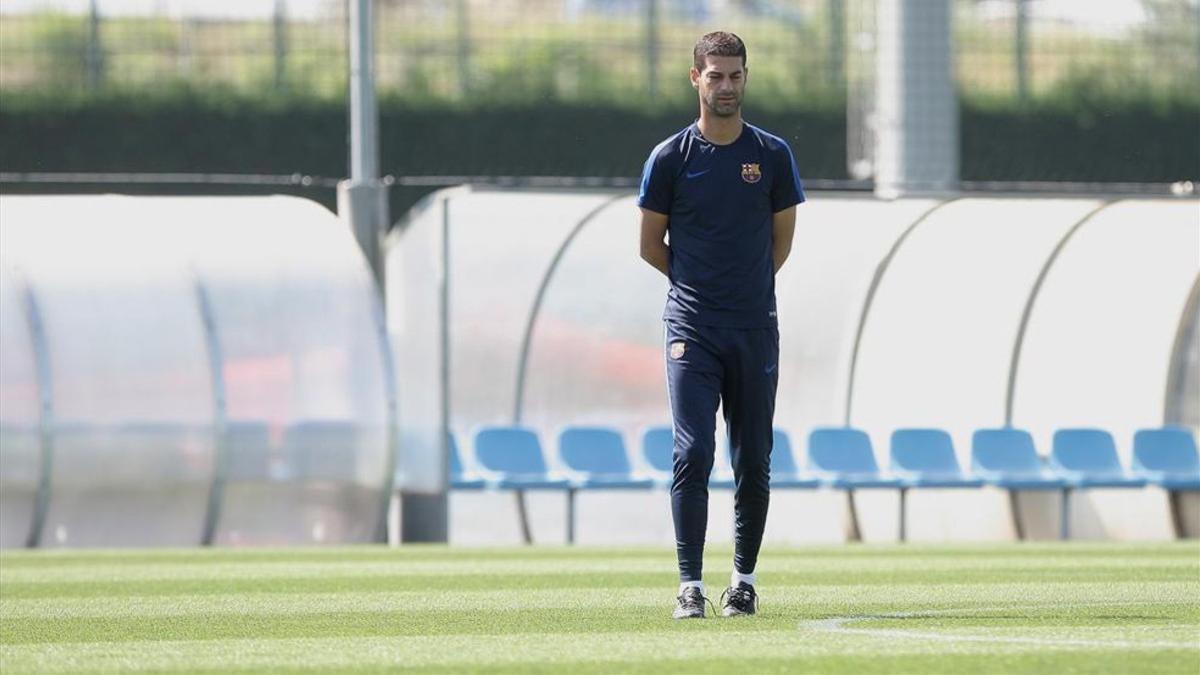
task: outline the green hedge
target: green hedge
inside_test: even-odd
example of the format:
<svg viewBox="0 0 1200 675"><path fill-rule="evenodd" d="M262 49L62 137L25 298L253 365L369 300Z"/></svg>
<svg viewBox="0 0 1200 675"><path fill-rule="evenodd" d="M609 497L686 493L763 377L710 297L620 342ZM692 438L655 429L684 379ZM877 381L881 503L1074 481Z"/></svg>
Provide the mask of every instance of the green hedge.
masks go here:
<svg viewBox="0 0 1200 675"><path fill-rule="evenodd" d="M85 172L165 172L300 173L335 177L347 174L347 113L344 106L304 100L260 100L177 93L170 95L73 100L0 96L0 171ZM638 111L557 104L531 107L408 107L389 101L381 105L382 171L398 175L546 175L636 177L651 146L692 119L692 109ZM1200 178L1200 108L1195 104L1089 101L1073 106L1053 101L1022 109L1012 104L965 101L962 110L962 177L966 180L1020 180L1158 182ZM844 111L836 106L788 113L747 114L750 120L790 140L805 178L846 178Z"/></svg>
<svg viewBox="0 0 1200 675"><path fill-rule="evenodd" d="M1097 102L1069 105L1051 103L1028 109L1011 104L996 106L978 105L964 107L961 124L962 176L964 180L1124 182L1169 182L1200 179L1200 105L1195 103L1149 102Z"/></svg>
<svg viewBox="0 0 1200 675"><path fill-rule="evenodd" d="M88 102L5 105L0 98L0 169L7 171L115 171L299 173L329 176L345 175L347 164L347 112L344 106L308 101L242 101L183 96L149 100L114 98ZM380 112L382 171L399 175L554 175L627 177L638 174L651 146L691 121L692 110L642 112L572 105L472 108L406 108L385 103ZM753 121L795 142L797 154L806 158L805 171L815 176L844 176L844 121L841 109L757 116Z"/></svg>

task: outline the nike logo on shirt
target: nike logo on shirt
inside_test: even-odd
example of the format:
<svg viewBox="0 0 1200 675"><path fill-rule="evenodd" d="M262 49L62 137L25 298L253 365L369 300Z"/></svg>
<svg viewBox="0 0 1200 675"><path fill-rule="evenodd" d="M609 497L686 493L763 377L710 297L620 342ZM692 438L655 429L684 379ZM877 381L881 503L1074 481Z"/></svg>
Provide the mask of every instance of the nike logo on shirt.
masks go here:
<svg viewBox="0 0 1200 675"><path fill-rule="evenodd" d="M688 171L685 178L690 179L695 178L707 173L712 169L706 169L706 170L695 172Z"/></svg>

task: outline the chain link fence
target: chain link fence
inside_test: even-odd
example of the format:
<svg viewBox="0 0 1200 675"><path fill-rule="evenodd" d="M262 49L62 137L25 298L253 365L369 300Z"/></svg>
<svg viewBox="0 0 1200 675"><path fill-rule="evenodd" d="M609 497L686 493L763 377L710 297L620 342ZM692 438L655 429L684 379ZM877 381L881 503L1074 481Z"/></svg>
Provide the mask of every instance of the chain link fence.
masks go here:
<svg viewBox="0 0 1200 675"><path fill-rule="evenodd" d="M737 32L749 43L753 105L775 109L841 104L846 94L870 81L874 0L376 0L378 86L382 98L410 104L475 103L534 104L544 100L636 106L690 104L694 98L686 77L696 36L719 27ZM283 95L331 100L345 98L347 75L346 1L342 0L9 0L0 5L0 91L87 95L180 88L234 92L249 96ZM956 79L962 96L1023 99L1081 93L1152 97L1195 96L1200 89L1200 10L1197 0L953 0Z"/></svg>

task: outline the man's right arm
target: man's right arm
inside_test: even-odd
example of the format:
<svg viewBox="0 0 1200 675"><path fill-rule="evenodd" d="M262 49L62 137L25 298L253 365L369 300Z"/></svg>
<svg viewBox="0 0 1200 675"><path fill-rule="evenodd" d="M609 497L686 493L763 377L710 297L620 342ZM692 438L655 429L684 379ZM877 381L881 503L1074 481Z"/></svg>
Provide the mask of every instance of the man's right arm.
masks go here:
<svg viewBox="0 0 1200 675"><path fill-rule="evenodd" d="M669 269L670 249L665 240L668 226L668 215L641 207L640 250L641 258L665 275L669 277Z"/></svg>

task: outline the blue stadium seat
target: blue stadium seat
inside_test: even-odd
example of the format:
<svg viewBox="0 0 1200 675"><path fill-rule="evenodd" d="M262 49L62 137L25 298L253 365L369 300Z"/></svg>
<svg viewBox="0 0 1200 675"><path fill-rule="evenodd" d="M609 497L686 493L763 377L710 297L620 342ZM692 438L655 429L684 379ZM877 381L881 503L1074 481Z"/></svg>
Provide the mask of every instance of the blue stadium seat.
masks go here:
<svg viewBox="0 0 1200 675"><path fill-rule="evenodd" d="M858 429L828 427L815 429L810 433L807 457L807 467L823 486L847 490L866 488L899 488L901 484L897 478L882 473L877 464L871 442L866 433Z"/></svg>
<svg viewBox="0 0 1200 675"><path fill-rule="evenodd" d="M1017 539L1025 539L1025 532L1019 517L1016 490L1063 490L1066 486L1065 481L1047 469L1037 452L1032 438L1027 431L1011 428L977 430L972 437L972 472L986 483L1008 491L1010 514ZM1066 497L1065 492L1063 498L1065 504Z"/></svg>
<svg viewBox="0 0 1200 675"><path fill-rule="evenodd" d="M1183 535L1183 507L1180 491L1200 491L1200 454L1191 430L1183 427L1164 427L1166 428L1140 430L1135 433L1131 473L1167 491L1173 532L1177 538Z"/></svg>
<svg viewBox="0 0 1200 675"><path fill-rule="evenodd" d="M583 427L573 426L561 430L558 440L558 449L563 465L579 476L572 482L572 487L578 489L643 489L654 487L653 479L634 476L621 435L616 429L600 427Z"/></svg>
<svg viewBox="0 0 1200 675"><path fill-rule="evenodd" d="M898 429L891 434L890 451L890 469L901 480L900 501L900 541L906 540L906 511L907 491L912 488L968 488L979 487L984 483L980 479L966 475L959 466L950 436L945 430L926 428Z"/></svg>
<svg viewBox="0 0 1200 675"><path fill-rule="evenodd" d="M1061 517L1060 536L1064 540L1069 538L1070 500L1069 494L1072 489L1097 488L1139 488L1145 486L1146 480L1128 475L1119 461L1111 434L1101 429L1061 429L1054 433L1050 464L1066 483Z"/></svg>
<svg viewBox="0 0 1200 675"><path fill-rule="evenodd" d="M790 440L784 431L775 429L771 465L771 487L788 488L813 488L819 486L819 481L812 477L806 477L797 468L791 448ZM642 434L642 449L643 457L656 475L654 481L660 485L670 486L673 470L673 436L671 427L649 427ZM732 474L727 471L717 472L715 462L709 485L710 489L734 489L735 483Z"/></svg>
<svg viewBox="0 0 1200 675"><path fill-rule="evenodd" d="M1098 429L1061 429L1054 433L1051 465L1071 488L1117 487L1122 488L1138 488L1147 484L1145 479L1129 475L1120 464L1111 433Z"/></svg>
<svg viewBox="0 0 1200 675"><path fill-rule="evenodd" d="M1167 427L1159 429L1145 429L1135 432L1132 463L1132 474L1169 490L1200 490L1200 454L1191 431L1182 427Z"/></svg>
<svg viewBox="0 0 1200 675"><path fill-rule="evenodd" d="M475 458L483 468L496 474L495 487L502 489L525 490L566 490L570 485L567 479L551 474L546 465L540 442L535 432L527 428L517 427L494 426L481 428L475 435Z"/></svg>
<svg viewBox="0 0 1200 675"><path fill-rule="evenodd" d="M567 541L572 544L575 539L575 494L577 490L600 489L650 489L656 484L653 479L634 476L620 432L614 429L601 427L567 427L560 432L558 439L559 458L573 474L568 492L567 513Z"/></svg>
<svg viewBox="0 0 1200 675"><path fill-rule="evenodd" d="M642 435L642 455L643 459L653 472L657 483L669 485L673 474L673 432L670 426L656 426L645 429Z"/></svg>
<svg viewBox="0 0 1200 675"><path fill-rule="evenodd" d="M939 429L898 429L891 434L890 461L891 471L900 478L905 488L965 488L982 486L983 480L966 475L959 466L951 438L947 432Z"/></svg>
<svg viewBox="0 0 1200 675"><path fill-rule="evenodd" d="M972 473L987 483L1007 490L1056 490L1065 487L1065 481L1046 468L1038 454L1031 436L1027 431L1011 428L977 430L972 436Z"/></svg>
<svg viewBox="0 0 1200 675"><path fill-rule="evenodd" d="M450 466L449 485L451 489L460 490L479 490L487 487L487 482L484 478L464 471L459 447L454 434L447 432L448 439L449 461Z"/></svg>
<svg viewBox="0 0 1200 675"><path fill-rule="evenodd" d="M901 483L897 478L884 474L879 470L870 439L862 430L846 427L827 427L814 429L809 435L806 467L823 486L846 491L852 540L861 540L854 495L854 490L877 488L901 488Z"/></svg>
<svg viewBox="0 0 1200 675"><path fill-rule="evenodd" d="M538 436L532 429L515 426L485 426L476 431L474 438L475 460L486 473L485 478L488 487L504 490L514 490L517 494L519 517L525 541L532 543L526 518L523 493L530 490L545 491L570 491L570 481L549 471ZM571 519L568 512L568 528Z"/></svg>

